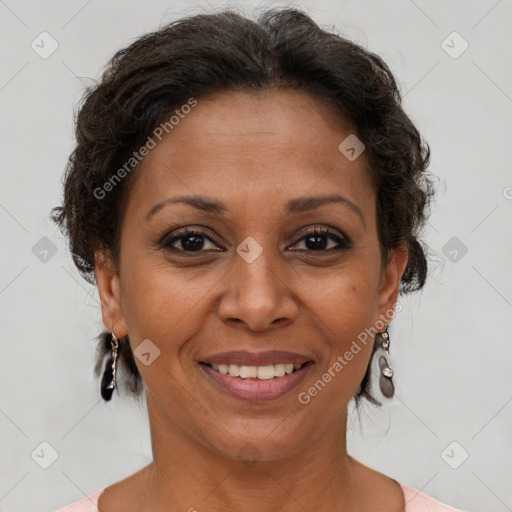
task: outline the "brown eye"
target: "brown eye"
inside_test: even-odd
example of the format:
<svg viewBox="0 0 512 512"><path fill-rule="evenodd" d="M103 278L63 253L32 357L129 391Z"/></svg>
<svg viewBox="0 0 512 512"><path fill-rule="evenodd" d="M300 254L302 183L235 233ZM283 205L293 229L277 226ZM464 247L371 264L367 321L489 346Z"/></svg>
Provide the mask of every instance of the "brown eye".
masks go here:
<svg viewBox="0 0 512 512"><path fill-rule="evenodd" d="M205 244L205 238L201 235L196 235L192 234L174 240L181 243L181 249L188 251L199 251L203 249Z"/></svg>
<svg viewBox="0 0 512 512"><path fill-rule="evenodd" d="M159 248L172 251L187 252L202 252L212 250L219 250L213 240L205 234L205 232L195 229L187 228L177 233L173 233L173 236L166 236L158 245ZM208 247L208 243L212 244L212 247Z"/></svg>
<svg viewBox="0 0 512 512"><path fill-rule="evenodd" d="M316 227L308 233L305 234L297 243L304 241L307 251L329 252L344 249L348 249L352 246L346 237L342 237L325 227L321 226L320 227ZM334 246L329 246L329 240L333 241L335 245Z"/></svg>

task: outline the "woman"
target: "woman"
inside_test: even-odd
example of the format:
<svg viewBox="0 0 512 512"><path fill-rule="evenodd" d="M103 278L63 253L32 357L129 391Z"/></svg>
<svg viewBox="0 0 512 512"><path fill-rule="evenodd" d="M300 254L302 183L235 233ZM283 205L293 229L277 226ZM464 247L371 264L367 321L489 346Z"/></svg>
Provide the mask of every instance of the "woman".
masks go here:
<svg viewBox="0 0 512 512"><path fill-rule="evenodd" d="M116 54L98 85L87 92L76 122L77 145L67 166L63 207L56 208L52 217L68 235L74 260L83 277L98 286L106 332L101 335L97 372L102 374L101 395L110 401L122 368L131 379L132 393L145 388L154 460L135 474L61 510L88 511L281 511L326 510L399 512L457 510L356 461L346 450L347 403L365 398L380 406L370 389L372 356L378 352L380 393L393 396L393 370L388 366L389 332L398 294L420 290L427 276L427 260L418 236L426 218L433 187L428 177L429 148L402 109L395 81L386 64L377 56L341 37L324 31L300 10L269 10L255 22L230 11L184 18L140 39Z"/></svg>

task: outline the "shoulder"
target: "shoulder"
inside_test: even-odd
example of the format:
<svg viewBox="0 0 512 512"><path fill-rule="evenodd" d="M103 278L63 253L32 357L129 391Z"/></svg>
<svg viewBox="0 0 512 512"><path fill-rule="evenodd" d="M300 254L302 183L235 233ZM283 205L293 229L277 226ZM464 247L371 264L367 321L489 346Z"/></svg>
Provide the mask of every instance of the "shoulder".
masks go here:
<svg viewBox="0 0 512 512"><path fill-rule="evenodd" d="M406 507L405 512L465 512L443 503L423 493L417 489L404 485L400 483L405 497Z"/></svg>
<svg viewBox="0 0 512 512"><path fill-rule="evenodd" d="M97 505L98 499L101 494L104 490L104 488L98 490L86 497L78 501L76 501L64 507L57 510L56 512L97 512L98 510Z"/></svg>
<svg viewBox="0 0 512 512"><path fill-rule="evenodd" d="M399 483L402 489L404 494L406 504L406 508L405 512L465 512L437 500L412 487ZM72 503L56 511L57 512L98 512L97 506L98 500L105 487L80 500Z"/></svg>

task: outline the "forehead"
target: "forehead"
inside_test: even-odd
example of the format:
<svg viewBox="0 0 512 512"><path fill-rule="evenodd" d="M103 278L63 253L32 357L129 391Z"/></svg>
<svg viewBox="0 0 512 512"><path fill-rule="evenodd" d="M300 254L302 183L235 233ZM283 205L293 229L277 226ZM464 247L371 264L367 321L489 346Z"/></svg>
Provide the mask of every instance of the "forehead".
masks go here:
<svg viewBox="0 0 512 512"><path fill-rule="evenodd" d="M354 131L323 102L304 92L287 89L255 92L223 92L197 99L197 105L174 119L175 124L157 140L154 136L156 144L139 166L135 182L130 194L129 204L139 209L148 209L156 202L176 193L199 194L213 196L226 203L246 205L249 200L253 203L276 201L277 196L287 198L305 196L310 192L319 193L342 192L355 202L372 202L373 194L364 153L351 162L338 147Z"/></svg>

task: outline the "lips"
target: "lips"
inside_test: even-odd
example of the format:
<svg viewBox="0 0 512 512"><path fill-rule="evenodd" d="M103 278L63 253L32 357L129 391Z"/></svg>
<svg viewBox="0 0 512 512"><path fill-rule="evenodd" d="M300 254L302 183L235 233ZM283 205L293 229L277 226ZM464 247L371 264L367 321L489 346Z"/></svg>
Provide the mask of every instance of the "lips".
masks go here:
<svg viewBox="0 0 512 512"><path fill-rule="evenodd" d="M200 363L198 366L206 377L208 381L214 384L215 388L227 394L236 399L247 402L262 403L280 399L288 395L302 383L313 366L312 360L291 373L279 377L275 376L267 380L263 380L256 378L243 378L221 373L206 363Z"/></svg>
<svg viewBox="0 0 512 512"><path fill-rule="evenodd" d="M256 366L264 366L282 364L293 364L301 365L313 360L312 357L303 354L285 351L274 350L261 352L250 352L243 349L238 351L234 351L219 353L209 356L204 357L200 361L211 366L212 364L221 365Z"/></svg>

